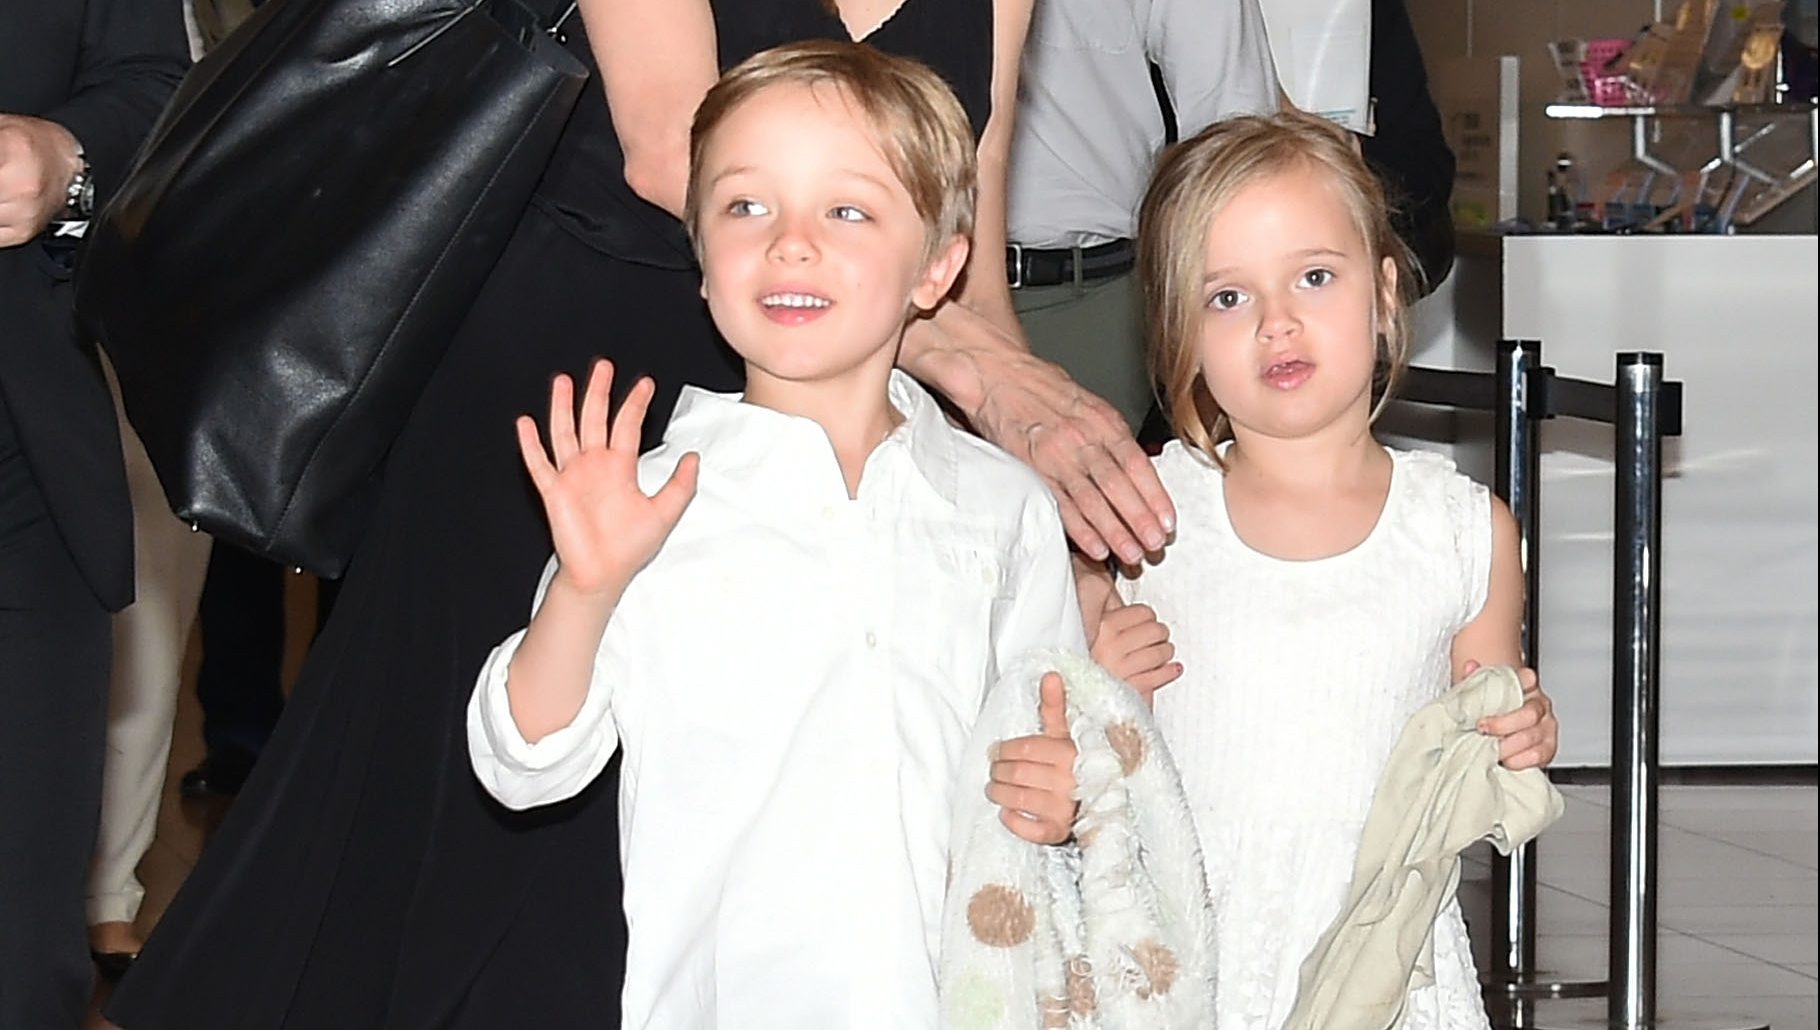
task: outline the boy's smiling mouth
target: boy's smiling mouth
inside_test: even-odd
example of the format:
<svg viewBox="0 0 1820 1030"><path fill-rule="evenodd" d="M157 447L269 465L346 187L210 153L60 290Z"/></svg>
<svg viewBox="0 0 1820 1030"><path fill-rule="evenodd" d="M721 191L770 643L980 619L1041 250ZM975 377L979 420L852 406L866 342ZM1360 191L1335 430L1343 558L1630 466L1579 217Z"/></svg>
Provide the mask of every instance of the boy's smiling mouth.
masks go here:
<svg viewBox="0 0 1820 1030"><path fill-rule="evenodd" d="M819 317L832 307L833 300L808 292L792 290L781 290L765 294L758 299L768 318L775 322L788 325L801 324Z"/></svg>

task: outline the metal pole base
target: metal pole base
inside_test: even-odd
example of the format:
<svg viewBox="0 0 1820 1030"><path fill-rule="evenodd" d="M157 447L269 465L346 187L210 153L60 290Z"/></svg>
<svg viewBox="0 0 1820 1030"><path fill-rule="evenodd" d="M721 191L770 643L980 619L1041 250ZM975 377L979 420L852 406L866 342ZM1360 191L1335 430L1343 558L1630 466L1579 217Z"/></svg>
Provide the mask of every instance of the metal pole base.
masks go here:
<svg viewBox="0 0 1820 1030"><path fill-rule="evenodd" d="M1486 1005L1491 1025L1499 1030L1771 1030L1768 1022L1740 1017L1734 1018L1665 1016L1649 1022L1628 1025L1610 1020L1606 1002L1592 999L1546 999L1512 998L1507 1002L1488 998Z"/></svg>
<svg viewBox="0 0 1820 1030"><path fill-rule="evenodd" d="M1607 979L1586 979L1570 978L1544 969L1500 974L1487 973L1480 976L1487 1006L1503 1004L1509 999L1568 999L1606 997L1610 986Z"/></svg>

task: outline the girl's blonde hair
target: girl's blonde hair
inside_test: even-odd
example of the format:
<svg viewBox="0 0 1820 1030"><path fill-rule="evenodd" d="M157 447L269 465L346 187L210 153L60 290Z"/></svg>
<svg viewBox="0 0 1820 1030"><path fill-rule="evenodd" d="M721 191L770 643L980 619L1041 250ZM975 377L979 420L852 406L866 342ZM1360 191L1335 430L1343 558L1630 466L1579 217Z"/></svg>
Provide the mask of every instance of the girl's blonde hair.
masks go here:
<svg viewBox="0 0 1820 1030"><path fill-rule="evenodd" d="M1219 464L1216 446L1231 437L1230 419L1218 406L1202 377L1197 342L1205 307L1204 286L1206 242L1211 224L1241 190L1264 179L1296 170L1316 171L1334 187L1366 248L1377 289L1375 307L1382 395L1370 414L1375 421L1407 365L1410 347L1407 306L1416 293L1416 265L1392 228L1385 191L1344 130L1324 119L1293 111L1267 116L1242 116L1220 122L1163 152L1139 211L1138 266L1144 296L1150 369L1161 390L1162 408L1177 436ZM1387 256L1397 271L1395 291L1386 288L1380 265Z"/></svg>

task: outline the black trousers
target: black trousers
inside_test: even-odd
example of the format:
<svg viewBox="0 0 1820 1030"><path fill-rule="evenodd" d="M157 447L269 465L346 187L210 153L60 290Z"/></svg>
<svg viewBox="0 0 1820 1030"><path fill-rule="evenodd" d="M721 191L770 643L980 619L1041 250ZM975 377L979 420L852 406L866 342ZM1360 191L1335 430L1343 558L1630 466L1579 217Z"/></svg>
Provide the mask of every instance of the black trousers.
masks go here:
<svg viewBox="0 0 1820 1030"><path fill-rule="evenodd" d="M290 574L283 566L219 541L211 551L199 608L203 653L196 688L204 717L203 735L208 753L238 752L257 758L270 736L284 707L281 680L286 621L284 610L285 577ZM319 581L316 629L325 624L339 581Z"/></svg>
<svg viewBox="0 0 1820 1030"><path fill-rule="evenodd" d="M24 456L17 446L12 420L0 396L0 1027L58 1030L80 1026L91 993L93 971L88 957L84 906L85 882L98 825L111 649L110 617L77 569L46 508Z"/></svg>

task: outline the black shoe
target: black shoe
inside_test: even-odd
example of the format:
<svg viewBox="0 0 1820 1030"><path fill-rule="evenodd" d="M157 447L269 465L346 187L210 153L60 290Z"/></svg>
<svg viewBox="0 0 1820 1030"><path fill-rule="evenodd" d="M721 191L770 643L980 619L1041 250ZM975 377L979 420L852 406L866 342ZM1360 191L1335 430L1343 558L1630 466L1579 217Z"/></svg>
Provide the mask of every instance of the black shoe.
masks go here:
<svg viewBox="0 0 1820 1030"><path fill-rule="evenodd" d="M101 978L108 983L118 982L131 967L137 957L137 953L111 952L100 952L90 949L91 957Z"/></svg>
<svg viewBox="0 0 1820 1030"><path fill-rule="evenodd" d="M182 797L192 799L234 796L238 794L254 763L254 755L235 749L208 753L202 762L181 777L179 789Z"/></svg>

